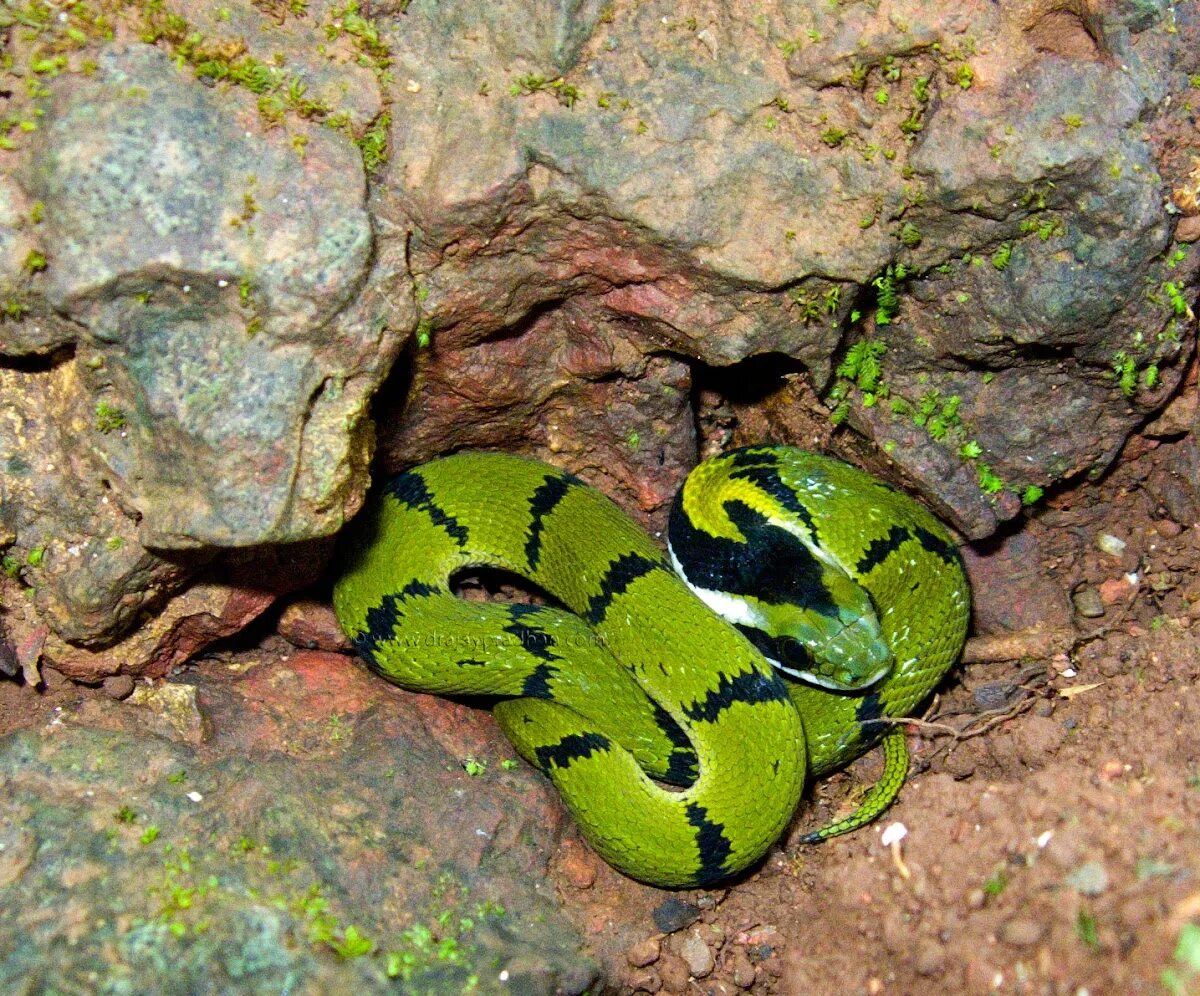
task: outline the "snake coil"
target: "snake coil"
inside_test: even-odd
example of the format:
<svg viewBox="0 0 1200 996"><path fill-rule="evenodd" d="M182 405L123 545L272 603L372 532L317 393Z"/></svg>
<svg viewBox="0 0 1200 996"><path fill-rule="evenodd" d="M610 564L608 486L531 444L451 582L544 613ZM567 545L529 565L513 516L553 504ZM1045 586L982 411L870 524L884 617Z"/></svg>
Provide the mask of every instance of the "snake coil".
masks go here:
<svg viewBox="0 0 1200 996"><path fill-rule="evenodd" d="M433 461L395 477L353 531L333 597L338 620L366 662L390 681L415 691L493 697L496 720L521 755L551 778L594 850L626 875L661 886L702 886L734 874L759 859L790 822L805 784L883 742L885 773L853 814L806 837L814 841L861 826L888 808L908 771L902 730L881 720L910 714L959 656L970 606L965 576L953 541L936 518L910 498L839 460L785 447L750 447L705 461L689 475L671 507L668 556L609 499L571 475L540 462L493 453L464 453ZM454 576L478 566L510 571L542 589L559 604L543 606L465 602L451 591Z"/></svg>

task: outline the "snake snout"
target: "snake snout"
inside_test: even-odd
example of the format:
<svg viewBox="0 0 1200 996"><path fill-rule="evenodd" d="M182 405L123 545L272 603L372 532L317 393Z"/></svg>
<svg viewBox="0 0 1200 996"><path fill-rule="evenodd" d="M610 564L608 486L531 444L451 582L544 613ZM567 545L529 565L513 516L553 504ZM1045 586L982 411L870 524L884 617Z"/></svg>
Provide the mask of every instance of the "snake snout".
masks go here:
<svg viewBox="0 0 1200 996"><path fill-rule="evenodd" d="M801 676L820 686L843 691L858 691L879 682L891 673L893 665L893 655L874 618L859 616L853 618L834 633L819 647L811 647L813 658L810 669Z"/></svg>

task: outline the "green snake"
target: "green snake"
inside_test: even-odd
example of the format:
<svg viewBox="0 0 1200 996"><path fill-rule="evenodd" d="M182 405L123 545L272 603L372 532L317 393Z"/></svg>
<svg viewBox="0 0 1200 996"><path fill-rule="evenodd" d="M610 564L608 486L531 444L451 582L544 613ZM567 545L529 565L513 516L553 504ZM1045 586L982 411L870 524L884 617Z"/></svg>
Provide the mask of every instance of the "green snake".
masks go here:
<svg viewBox="0 0 1200 996"><path fill-rule="evenodd" d="M446 695L488 696L500 727L521 755L551 779L592 847L615 868L638 880L669 887L705 885L735 874L760 858L791 821L805 784L884 743L884 773L853 814L805 837L812 842L862 826L890 806L906 776L908 760L902 728L885 720L909 714L931 691L962 650L969 611L968 588L957 549L942 524L914 500L839 460L783 446L736 449L698 465L687 478L670 511L668 555L612 501L577 478L545 463L497 453L462 453L433 461L394 477L353 529L333 598L337 619L369 666L404 688ZM453 594L455 577L480 566L512 572L548 595L551 605L468 602Z"/></svg>

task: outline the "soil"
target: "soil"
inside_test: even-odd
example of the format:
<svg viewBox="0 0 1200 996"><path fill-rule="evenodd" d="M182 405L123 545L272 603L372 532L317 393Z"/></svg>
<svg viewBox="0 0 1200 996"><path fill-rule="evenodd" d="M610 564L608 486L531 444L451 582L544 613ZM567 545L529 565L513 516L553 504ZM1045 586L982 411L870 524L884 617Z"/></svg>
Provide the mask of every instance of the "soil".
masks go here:
<svg viewBox="0 0 1200 996"><path fill-rule="evenodd" d="M1194 437L1157 439L1136 436L1110 476L1054 496L1016 532L970 554L979 636L968 647L968 660L910 731L914 769L897 805L872 828L812 848L793 841L849 806L879 768L873 756L817 786L792 832L754 873L722 890L673 894L637 886L614 874L569 833L553 867L560 898L575 914L607 967L610 989L621 992L822 994L963 992L1053 994L1200 993L1200 972L1179 943L1181 928L1200 921L1200 706L1200 646L1200 524L1190 488L1197 452ZM14 682L0 681L0 732L46 723L65 702L122 690L83 689L49 673L40 695ZM908 835L888 847L880 839L891 824L902 824Z"/></svg>

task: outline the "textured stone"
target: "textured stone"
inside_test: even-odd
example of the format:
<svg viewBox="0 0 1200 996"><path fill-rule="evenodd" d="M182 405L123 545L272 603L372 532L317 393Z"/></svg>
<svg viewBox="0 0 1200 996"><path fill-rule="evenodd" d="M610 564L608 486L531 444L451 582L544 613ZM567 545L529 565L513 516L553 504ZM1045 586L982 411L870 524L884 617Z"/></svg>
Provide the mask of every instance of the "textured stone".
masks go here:
<svg viewBox="0 0 1200 996"><path fill-rule="evenodd" d="M46 204L39 235L53 250L37 290L49 305L73 321L84 407L119 412L120 432L106 428L99 417L70 443L97 460L97 472L120 482L122 499L138 511L141 542L162 549L293 541L335 531L361 500L368 441L360 421L369 391L392 356L379 321L343 317L366 273L372 247L361 164L351 144L325 128L312 132L302 161L281 132L251 133L228 110L241 96L217 95L179 72L164 53L144 44L100 52L95 74L61 76L20 178L29 196ZM16 352L40 347L36 325L27 320L5 337ZM34 329L34 343L21 342L24 329Z"/></svg>
<svg viewBox="0 0 1200 996"><path fill-rule="evenodd" d="M736 425L697 422L696 383L767 413L742 423L751 436L809 443L827 405L855 432L857 456L912 486L970 539L986 537L1020 512L1027 490L1105 469L1130 433L1170 399L1195 336L1192 312L1200 253L1175 251L1172 211L1196 214L1194 166L1176 136L1191 128L1177 65L1200 41L1198 20L1162 5L1090 4L1086 15L1035 5L890 3L801 7L771 0L749 16L683 18L672 3L371 4L362 23L325 8L294 16L264 5L124 5L109 39L85 31L62 71L37 88L13 84L13 106L38 127L12 131L0 196L0 349L14 357L0 421L0 457L19 479L0 494L0 536L15 534L18 561L46 546L36 605L60 639L105 644L172 596L222 547L285 543L335 532L363 499L372 437L368 406L406 335L416 342L376 401L381 469L393 471L454 448L494 447L548 456L602 486L657 528L665 501L696 456L735 435ZM228 60L254 57L265 79L197 79L197 45ZM41 454L22 428L37 421L37 389L53 380L58 440ZM368 193L358 149L388 138ZM36 31L13 33L16 66L48 40ZM864 339L874 343L877 372L854 368ZM43 31L82 30L73 7ZM1190 507L1186 492L1169 487L1171 516ZM55 538L87 567L71 573ZM120 538L120 557L93 547Z"/></svg>
<svg viewBox="0 0 1200 996"><path fill-rule="evenodd" d="M160 684L157 695L173 690L203 715L204 744L167 721L151 702L138 706L97 698L61 713L53 726L0 739L0 887L0 986L8 993L34 989L236 992L391 992L398 983L385 975L389 951L405 954L408 989L460 992L476 974L480 992L581 992L593 985L597 971L543 876L561 824L547 784L528 768L474 780L428 736L423 716L444 704L391 689L338 655L300 654L283 667L197 676L193 685ZM375 954L344 958L335 953L351 927L373 942ZM493 726L485 757L508 753ZM453 936L456 959L437 958L436 944Z"/></svg>

